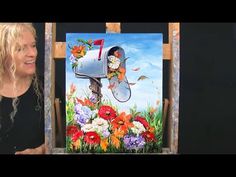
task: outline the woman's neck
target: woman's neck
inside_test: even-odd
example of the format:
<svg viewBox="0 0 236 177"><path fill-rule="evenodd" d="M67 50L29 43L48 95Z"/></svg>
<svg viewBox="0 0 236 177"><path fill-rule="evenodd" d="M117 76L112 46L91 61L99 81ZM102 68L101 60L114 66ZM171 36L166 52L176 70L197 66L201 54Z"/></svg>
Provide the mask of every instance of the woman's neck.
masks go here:
<svg viewBox="0 0 236 177"><path fill-rule="evenodd" d="M12 77L7 76L3 76L3 86L1 90L0 91L0 95L7 97L11 97L12 98L17 97L25 93L29 88L31 84L32 80L32 76L20 77L18 76L14 78Z"/></svg>

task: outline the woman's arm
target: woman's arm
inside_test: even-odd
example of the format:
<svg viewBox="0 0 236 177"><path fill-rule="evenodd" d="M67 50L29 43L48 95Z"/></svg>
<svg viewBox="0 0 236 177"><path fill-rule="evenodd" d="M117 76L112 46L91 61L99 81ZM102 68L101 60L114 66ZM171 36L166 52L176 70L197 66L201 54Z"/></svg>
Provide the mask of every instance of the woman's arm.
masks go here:
<svg viewBox="0 0 236 177"><path fill-rule="evenodd" d="M23 154L45 154L45 144L40 145L39 147L35 148L29 148L22 151L18 151L15 153L16 155Z"/></svg>

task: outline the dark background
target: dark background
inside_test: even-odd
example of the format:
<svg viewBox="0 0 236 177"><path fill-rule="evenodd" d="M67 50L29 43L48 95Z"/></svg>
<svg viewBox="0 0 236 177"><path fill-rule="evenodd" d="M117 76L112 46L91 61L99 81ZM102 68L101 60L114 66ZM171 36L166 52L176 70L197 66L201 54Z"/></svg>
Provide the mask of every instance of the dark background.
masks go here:
<svg viewBox="0 0 236 177"><path fill-rule="evenodd" d="M181 26L181 70L180 68L181 86L180 106L179 149L179 153L236 153L236 104L235 100L236 96L236 42L236 23L182 23Z"/></svg>
<svg viewBox="0 0 236 177"><path fill-rule="evenodd" d="M179 126L179 154L227 154L236 153L236 101L235 97L236 87L236 23L181 23L180 30L180 103ZM74 32L105 32L105 23L57 23L57 32L56 39L58 42L65 41L65 33ZM168 23L122 23L121 29L122 33L138 32L158 32L163 33L163 42L168 43ZM56 60L56 97L64 97L65 89L64 85L65 77L65 65L64 60ZM44 23L34 23L38 33L38 43L39 57L38 64L40 69L40 73L43 74L44 46ZM168 99L168 76L169 62L164 60L163 65L164 72L163 77L163 97ZM62 109L64 109L64 102L62 102ZM164 145L167 143L164 140Z"/></svg>

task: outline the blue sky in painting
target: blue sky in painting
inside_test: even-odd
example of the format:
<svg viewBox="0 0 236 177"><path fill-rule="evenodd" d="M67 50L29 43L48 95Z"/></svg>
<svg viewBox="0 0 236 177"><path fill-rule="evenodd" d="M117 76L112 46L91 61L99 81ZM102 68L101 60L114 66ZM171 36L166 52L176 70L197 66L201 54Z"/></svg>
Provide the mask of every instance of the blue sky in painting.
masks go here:
<svg viewBox="0 0 236 177"><path fill-rule="evenodd" d="M131 96L130 100L124 103L121 103L114 99L112 94L108 87L109 84L107 79L102 79L102 85L103 83L102 91L103 97L112 101L112 103L118 107L120 111L127 111L131 106L137 105L137 108L139 111L146 110L147 106L157 107L162 105L162 72L163 68L162 51L162 34L158 33L134 33L118 34L110 33L112 34L99 33L87 34L75 33L67 34L66 41L73 45L79 45L76 41L78 39L83 39L87 40L90 39L94 40L99 39L105 39L104 48L115 45L117 45L123 48L125 52L125 56L130 58L126 62L126 77L130 83L137 83L131 87ZM66 63L66 92L68 92L70 84L73 83L77 86L77 93L78 97L84 97L84 92L89 93L88 84L89 86L89 79L78 79L74 77L71 66L69 58L71 52L67 46L66 56L67 54ZM148 79L138 81L137 79L142 75L148 77ZM141 68L137 71L133 71L134 68ZM158 99L160 101L159 105L156 104Z"/></svg>

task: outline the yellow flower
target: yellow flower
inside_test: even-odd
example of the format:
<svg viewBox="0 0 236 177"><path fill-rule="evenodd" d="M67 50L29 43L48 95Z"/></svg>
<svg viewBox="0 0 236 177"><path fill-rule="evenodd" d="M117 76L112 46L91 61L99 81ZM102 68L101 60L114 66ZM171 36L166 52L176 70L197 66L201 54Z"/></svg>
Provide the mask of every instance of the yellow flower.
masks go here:
<svg viewBox="0 0 236 177"><path fill-rule="evenodd" d="M109 143L108 142L108 138L105 138L101 140L100 145L102 149L102 150L106 152L107 151L107 147Z"/></svg>

